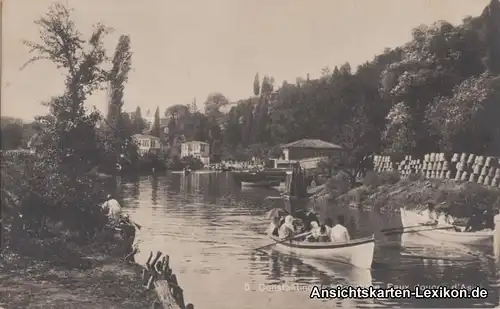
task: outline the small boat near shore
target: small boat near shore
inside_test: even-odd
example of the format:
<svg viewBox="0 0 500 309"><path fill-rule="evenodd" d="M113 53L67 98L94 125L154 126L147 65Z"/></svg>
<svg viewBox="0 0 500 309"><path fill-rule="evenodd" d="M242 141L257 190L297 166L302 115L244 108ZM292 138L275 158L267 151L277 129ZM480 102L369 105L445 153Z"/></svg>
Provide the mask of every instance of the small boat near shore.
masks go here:
<svg viewBox="0 0 500 309"><path fill-rule="evenodd" d="M244 187L279 187L281 183L281 178L274 175L269 174L264 171L242 171L238 172L232 172L231 174L234 180L240 183Z"/></svg>
<svg viewBox="0 0 500 309"><path fill-rule="evenodd" d="M243 181L241 182L242 186L247 187L276 187L280 185L280 181L278 180L264 180L260 181L250 182Z"/></svg>
<svg viewBox="0 0 500 309"><path fill-rule="evenodd" d="M416 228L411 232L423 236L445 243L452 243L466 245L479 245L487 243L493 236L493 231L489 230L473 232L463 232L452 230L453 225L449 224L438 224L437 226L429 227ZM428 221L426 217L417 213L400 208L403 227L409 227L421 225ZM450 227L450 229L446 229L446 227Z"/></svg>
<svg viewBox="0 0 500 309"><path fill-rule="evenodd" d="M171 171L172 174L180 174L187 175L191 174L192 171L189 169L183 169L185 170L181 170Z"/></svg>
<svg viewBox="0 0 500 309"><path fill-rule="evenodd" d="M314 242L294 241L280 242L281 240L273 236L269 236L273 241L278 242L275 247L278 249L289 253L292 252L300 256L335 262L339 262L351 265L360 268L368 269L372 266L375 244L375 240L373 235L369 237L356 239L344 243Z"/></svg>
<svg viewBox="0 0 500 309"><path fill-rule="evenodd" d="M285 181L286 175L286 171L281 169L273 170L275 169L264 169L262 170L256 170L236 171L232 171L231 174L234 180L238 181L253 182L259 180L279 180L280 182Z"/></svg>

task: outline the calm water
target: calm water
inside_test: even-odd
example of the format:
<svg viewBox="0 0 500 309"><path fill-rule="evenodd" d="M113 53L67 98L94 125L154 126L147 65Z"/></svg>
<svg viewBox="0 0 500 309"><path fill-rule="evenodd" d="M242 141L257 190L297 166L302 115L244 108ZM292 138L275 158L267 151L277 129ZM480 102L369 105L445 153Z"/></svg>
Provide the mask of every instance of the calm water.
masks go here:
<svg viewBox="0 0 500 309"><path fill-rule="evenodd" d="M263 252L251 249L270 243L264 233L269 223L265 212L274 207L290 207L279 199L269 199L268 196L279 196L279 192L265 189L242 189L235 185L228 173L214 174L194 174L187 176L176 174L159 177L143 177L129 181L121 180L120 190L125 210L136 221L144 226L140 234L140 252L136 258L139 262L145 261L151 250L165 252L171 256L171 264L185 293L185 301L194 303L195 307L207 309L248 309L269 307L278 309L291 308L305 308L400 307L494 307L498 304L497 278L494 263L483 257L489 251L463 248L445 248L419 236L406 234L416 244L404 249L396 249L377 244L373 270L357 270L343 265L281 254L273 249ZM346 285L408 286L423 285L446 285L482 286L489 289L490 296L488 300L442 300L438 299L418 300L414 299L396 300L318 300L309 298L310 289L315 285L340 285ZM367 236L380 228L397 225L399 218L351 209L337 209L332 205L313 205L322 218L332 217L341 212L349 217L348 228L355 237Z"/></svg>

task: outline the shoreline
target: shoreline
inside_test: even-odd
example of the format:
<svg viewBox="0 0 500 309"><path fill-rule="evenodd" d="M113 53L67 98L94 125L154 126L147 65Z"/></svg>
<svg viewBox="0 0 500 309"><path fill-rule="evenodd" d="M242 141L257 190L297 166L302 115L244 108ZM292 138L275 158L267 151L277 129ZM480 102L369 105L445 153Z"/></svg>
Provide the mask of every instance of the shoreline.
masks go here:
<svg viewBox="0 0 500 309"><path fill-rule="evenodd" d="M52 242L49 238L39 240L23 240L16 250L4 247L0 257L0 308L12 309L23 308L79 309L94 308L98 309L117 308L137 309L152 308L193 309L193 304L185 305L181 288L177 286L177 278L168 264L169 256L158 252L154 259L152 251L146 266L131 261L137 250L124 254L124 249L129 241L98 241L90 245L82 246L61 241ZM61 247L64 242L67 248Z"/></svg>

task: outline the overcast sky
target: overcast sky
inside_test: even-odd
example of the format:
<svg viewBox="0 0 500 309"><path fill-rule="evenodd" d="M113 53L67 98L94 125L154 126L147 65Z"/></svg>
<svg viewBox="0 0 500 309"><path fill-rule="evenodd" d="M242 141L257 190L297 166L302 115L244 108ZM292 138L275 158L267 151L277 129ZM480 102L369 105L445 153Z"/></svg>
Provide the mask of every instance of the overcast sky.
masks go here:
<svg viewBox="0 0 500 309"><path fill-rule="evenodd" d="M125 109L132 112L138 104L145 111L149 108L153 113L158 105L162 111L168 106L188 103L196 96L199 107L210 92L220 91L233 101L251 96L255 73L273 75L279 86L283 80L295 81L296 77L318 76L323 67L339 65L347 61L354 66L371 59L386 47L394 47L409 40L411 29L421 24L429 24L437 20L447 20L457 25L467 15L478 16L490 0L184 0L180 1L162 0L62 0L74 9L77 26L83 34L88 34L93 23L101 21L116 30L106 41L111 55L120 33L131 35L133 55L133 67L125 95ZM37 40L38 30L32 22L45 13L53 0L4 0L3 15L3 40L2 115L28 119L47 112L40 102L62 92L63 82L61 75L51 63L39 62L20 71L20 67L30 57L21 39ZM105 112L106 101L104 94L100 93L90 98L88 102Z"/></svg>

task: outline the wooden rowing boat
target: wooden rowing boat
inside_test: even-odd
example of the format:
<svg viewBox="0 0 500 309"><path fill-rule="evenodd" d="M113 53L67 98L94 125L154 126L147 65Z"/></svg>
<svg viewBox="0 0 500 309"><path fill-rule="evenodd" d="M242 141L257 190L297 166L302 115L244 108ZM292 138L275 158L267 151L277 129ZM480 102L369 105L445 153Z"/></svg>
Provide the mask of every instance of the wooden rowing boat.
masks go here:
<svg viewBox="0 0 500 309"><path fill-rule="evenodd" d="M287 252L292 252L302 256L315 258L317 259L344 263L352 265L356 267L368 269L371 268L374 252L375 242L373 234L371 237L357 239L344 243L315 242L297 241L290 241L277 243L277 249ZM278 242L282 240L272 236L268 236L274 241Z"/></svg>
<svg viewBox="0 0 500 309"><path fill-rule="evenodd" d="M482 244L492 239L493 235L493 231L490 230L473 232L461 232L452 230L440 229L448 226L450 227L453 225L441 223L434 227L437 229L424 228L420 229L415 229L415 233L435 240L447 243L451 243L467 245L475 245ZM412 226L423 224L429 220L426 217L415 212L404 210L406 209L401 208L401 216L403 227Z"/></svg>

